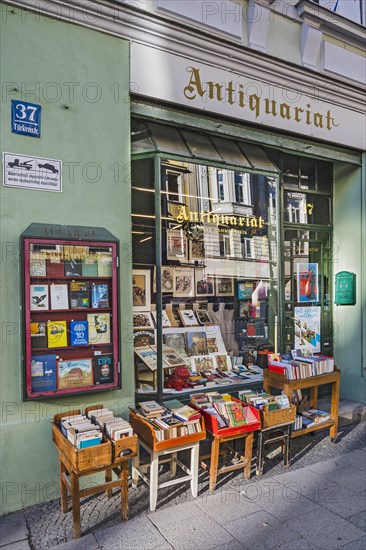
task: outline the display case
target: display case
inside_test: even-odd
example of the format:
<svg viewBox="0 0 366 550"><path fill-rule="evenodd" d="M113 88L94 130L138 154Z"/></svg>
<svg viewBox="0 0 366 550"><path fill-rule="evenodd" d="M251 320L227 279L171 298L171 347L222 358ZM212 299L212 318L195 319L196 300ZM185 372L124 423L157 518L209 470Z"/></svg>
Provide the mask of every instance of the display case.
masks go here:
<svg viewBox="0 0 366 550"><path fill-rule="evenodd" d="M119 334L118 325L118 241L113 235L103 228L31 224L21 236L21 263L23 287L23 315L24 398L29 399L104 390L120 387Z"/></svg>

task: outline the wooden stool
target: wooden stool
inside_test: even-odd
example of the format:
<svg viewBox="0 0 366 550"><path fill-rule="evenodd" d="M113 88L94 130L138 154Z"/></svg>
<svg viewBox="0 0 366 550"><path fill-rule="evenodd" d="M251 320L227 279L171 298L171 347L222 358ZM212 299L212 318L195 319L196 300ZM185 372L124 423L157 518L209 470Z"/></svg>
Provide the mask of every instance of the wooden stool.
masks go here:
<svg viewBox="0 0 366 550"><path fill-rule="evenodd" d="M172 447L160 450L155 450L143 440L139 438L139 444L150 456L150 461L146 464L140 464L139 453L132 461L132 477L134 485L137 486L139 476L149 486L150 494L150 511L155 511L157 503L158 490L162 488L190 481L191 490L193 497L197 497L198 487L199 444L199 441L174 446L174 440L171 440ZM176 473L177 464L187 475L176 479L171 479L161 483L158 482L159 465L165 462L170 462L170 474L174 477ZM177 454L182 451L190 451L190 469L177 458ZM149 478L142 471L143 465L149 467ZM159 461L160 457L169 457L164 459Z"/></svg>
<svg viewBox="0 0 366 550"><path fill-rule="evenodd" d="M258 434L258 450L256 472L256 476L261 476L263 472L265 456L265 445L279 441L282 443L282 448L284 464L285 467L290 466L290 444L293 422L289 422L289 423L266 427L261 430Z"/></svg>

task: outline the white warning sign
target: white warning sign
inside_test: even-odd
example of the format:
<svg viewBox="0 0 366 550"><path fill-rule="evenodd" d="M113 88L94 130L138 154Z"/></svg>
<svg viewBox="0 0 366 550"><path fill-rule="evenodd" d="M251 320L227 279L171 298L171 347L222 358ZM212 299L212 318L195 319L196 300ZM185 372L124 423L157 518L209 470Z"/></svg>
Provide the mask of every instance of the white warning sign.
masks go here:
<svg viewBox="0 0 366 550"><path fill-rule="evenodd" d="M62 161L40 157L34 157L11 153L3 153L3 186L45 191L62 192Z"/></svg>

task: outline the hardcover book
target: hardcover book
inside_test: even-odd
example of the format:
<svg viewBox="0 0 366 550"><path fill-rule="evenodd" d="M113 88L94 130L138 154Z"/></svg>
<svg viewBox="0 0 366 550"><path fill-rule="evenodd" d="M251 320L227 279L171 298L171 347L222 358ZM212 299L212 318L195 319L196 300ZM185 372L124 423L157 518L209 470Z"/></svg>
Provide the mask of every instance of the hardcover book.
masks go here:
<svg viewBox="0 0 366 550"><path fill-rule="evenodd" d="M79 320L77 321L70 321L70 345L73 346L87 345L89 343L88 336L88 321Z"/></svg>
<svg viewBox="0 0 366 550"><path fill-rule="evenodd" d="M177 353L174 349L166 347L163 347L162 354L163 362L169 367L183 366L186 364L184 358Z"/></svg>
<svg viewBox="0 0 366 550"><path fill-rule="evenodd" d="M48 347L63 347L67 346L67 323L63 319L59 321L48 321L47 326Z"/></svg>
<svg viewBox="0 0 366 550"><path fill-rule="evenodd" d="M33 277L41 277L46 276L46 261L45 259L40 257L42 255L38 254L32 254L31 252L30 257L30 276Z"/></svg>
<svg viewBox="0 0 366 550"><path fill-rule="evenodd" d="M40 348L47 348L46 322L30 322L31 345L31 349Z"/></svg>
<svg viewBox="0 0 366 550"><path fill-rule="evenodd" d="M56 391L56 355L52 354L48 355L36 355L31 357L31 379L32 391L36 392L51 391Z"/></svg>
<svg viewBox="0 0 366 550"><path fill-rule="evenodd" d="M92 283L91 294L92 304L92 308L109 308L109 293L108 284L100 284Z"/></svg>
<svg viewBox="0 0 366 550"><path fill-rule="evenodd" d="M152 345L155 345L155 334L154 330L140 330L142 331L138 331L134 332L133 336L133 340L134 348L138 348L145 347Z"/></svg>
<svg viewBox="0 0 366 550"><path fill-rule="evenodd" d="M90 308L90 286L89 282L83 281L71 281L70 286L70 304L72 309L81 308Z"/></svg>
<svg viewBox="0 0 366 550"><path fill-rule="evenodd" d="M59 277L63 277L64 275L64 264L60 257L47 260L47 276L56 278Z"/></svg>
<svg viewBox="0 0 366 550"><path fill-rule="evenodd" d="M51 310L63 310L69 308L68 293L68 288L67 284L50 284Z"/></svg>
<svg viewBox="0 0 366 550"><path fill-rule="evenodd" d="M92 361L89 357L88 359L78 359L70 361L58 361L58 389L66 389L78 387L93 386L92 365Z"/></svg>
<svg viewBox="0 0 366 550"><path fill-rule="evenodd" d="M111 339L110 330L110 313L96 314L88 314L87 318L89 330L89 344L101 344L110 343Z"/></svg>
<svg viewBox="0 0 366 550"><path fill-rule="evenodd" d="M98 267L98 276L101 277L111 277L112 275L112 255L109 253L98 253L97 265Z"/></svg>
<svg viewBox="0 0 366 550"><path fill-rule="evenodd" d="M98 355L93 357L93 369L94 383L95 385L106 384L110 384L114 382L113 358L113 354L104 354L102 355Z"/></svg>
<svg viewBox="0 0 366 550"><path fill-rule="evenodd" d="M181 355L186 357L187 355L186 350L185 337L184 333L180 333L176 332L175 333L171 333L163 334L163 344L175 350Z"/></svg>
<svg viewBox="0 0 366 550"><path fill-rule="evenodd" d="M66 260L64 266L65 270L64 272L65 276L76 276L78 277L82 275L82 267L81 260L79 259L70 258L70 260Z"/></svg>
<svg viewBox="0 0 366 550"><path fill-rule="evenodd" d="M82 261L82 276L85 277L97 277L98 275L98 266L97 259L94 257L85 257Z"/></svg>
<svg viewBox="0 0 366 550"><path fill-rule="evenodd" d="M30 285L30 307L31 311L36 311L40 310L43 311L49 309L49 302L48 285L41 285Z"/></svg>

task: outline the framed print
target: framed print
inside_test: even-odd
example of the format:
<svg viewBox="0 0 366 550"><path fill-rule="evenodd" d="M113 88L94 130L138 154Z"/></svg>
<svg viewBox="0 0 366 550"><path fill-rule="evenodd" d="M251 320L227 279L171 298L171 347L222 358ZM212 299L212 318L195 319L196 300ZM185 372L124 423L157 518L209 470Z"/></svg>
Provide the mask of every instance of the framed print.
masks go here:
<svg viewBox="0 0 366 550"><path fill-rule="evenodd" d="M178 352L181 356L185 357L187 356L186 347L185 334L182 332L170 332L163 334L163 342L167 347L172 348Z"/></svg>
<svg viewBox="0 0 366 550"><path fill-rule="evenodd" d="M148 346L155 345L155 331L153 330L140 330L142 331L138 331L134 332L133 336L133 340L134 348L146 347Z"/></svg>
<svg viewBox="0 0 366 550"><path fill-rule="evenodd" d="M196 269L196 296L214 296L214 279L212 275L207 275L204 269Z"/></svg>
<svg viewBox="0 0 366 550"><path fill-rule="evenodd" d="M58 388L61 389L82 387L91 386L93 385L92 359L88 358L89 359L80 359L69 361L58 361L57 365L58 369Z"/></svg>
<svg viewBox="0 0 366 550"><path fill-rule="evenodd" d="M215 281L216 285L216 295L219 296L230 296L234 295L234 282L233 278L229 277L217 277Z"/></svg>
<svg viewBox="0 0 366 550"><path fill-rule="evenodd" d="M154 350L150 347L140 347L136 349L135 348L135 352L138 357L142 360L151 371L153 371L157 370L157 354L155 350Z"/></svg>
<svg viewBox="0 0 366 550"><path fill-rule="evenodd" d="M149 311L151 307L151 299L150 276L150 270L132 270L133 286L133 311Z"/></svg>
<svg viewBox="0 0 366 550"><path fill-rule="evenodd" d="M166 310L162 310L162 328L168 328L172 327L171 321L170 320L167 314ZM152 316L156 325L157 325L157 313L158 312L154 311L152 312Z"/></svg>
<svg viewBox="0 0 366 550"><path fill-rule="evenodd" d="M137 313L133 313L133 326L134 330L147 329L154 329L154 326L152 316L150 312L139 312Z"/></svg>
<svg viewBox="0 0 366 550"><path fill-rule="evenodd" d="M206 336L205 332L196 331L194 332L186 332L186 344L187 354L190 356L198 355L203 354L201 355L207 354L207 345Z"/></svg>
<svg viewBox="0 0 366 550"><path fill-rule="evenodd" d="M321 323L321 306L304 307L295 307L294 311L295 315L294 319L295 329L295 349L303 350L307 349L313 353L321 351L320 342L320 337L321 333L320 329Z"/></svg>
<svg viewBox="0 0 366 550"><path fill-rule="evenodd" d="M165 365L172 368L179 366L185 366L186 364L186 360L175 351L174 349L166 347L163 347L162 354Z"/></svg>
<svg viewBox="0 0 366 550"><path fill-rule="evenodd" d="M216 354L215 357L216 366L216 370L220 372L226 372L232 369L231 361L229 356L226 354Z"/></svg>
<svg viewBox="0 0 366 550"><path fill-rule="evenodd" d="M196 309L194 312L200 325L211 325L213 324L208 314L207 310L201 309Z"/></svg>
<svg viewBox="0 0 366 550"><path fill-rule="evenodd" d="M194 268L175 268L174 273L174 280L173 297L190 297L194 296Z"/></svg>
<svg viewBox="0 0 366 550"><path fill-rule="evenodd" d="M207 350L209 354L214 354L219 352L219 345L216 337L214 336L210 336L206 335L207 346Z"/></svg>
<svg viewBox="0 0 366 550"><path fill-rule="evenodd" d="M166 231L167 247L167 260L185 261L189 260L188 259L187 242L187 238L184 234L182 230L177 230L169 229Z"/></svg>
<svg viewBox="0 0 366 550"><path fill-rule="evenodd" d="M195 315L195 311L187 309L182 310L180 308L178 311L183 325L184 327L197 326L199 324Z"/></svg>
<svg viewBox="0 0 366 550"><path fill-rule="evenodd" d="M298 263L297 266L297 302L319 302L318 270L318 263Z"/></svg>
<svg viewBox="0 0 366 550"><path fill-rule="evenodd" d="M189 240L189 260L192 261L202 261L205 257L205 252L204 241L202 238L201 240L193 241L194 240Z"/></svg>
<svg viewBox="0 0 366 550"><path fill-rule="evenodd" d="M172 293L174 284L174 267L170 266L161 266L161 279L162 293ZM154 274L153 289L156 293L156 267L154 267Z"/></svg>
<svg viewBox="0 0 366 550"><path fill-rule="evenodd" d="M193 356L190 358L191 362L191 371L199 373L215 369L215 357L212 355L199 355L197 356Z"/></svg>

